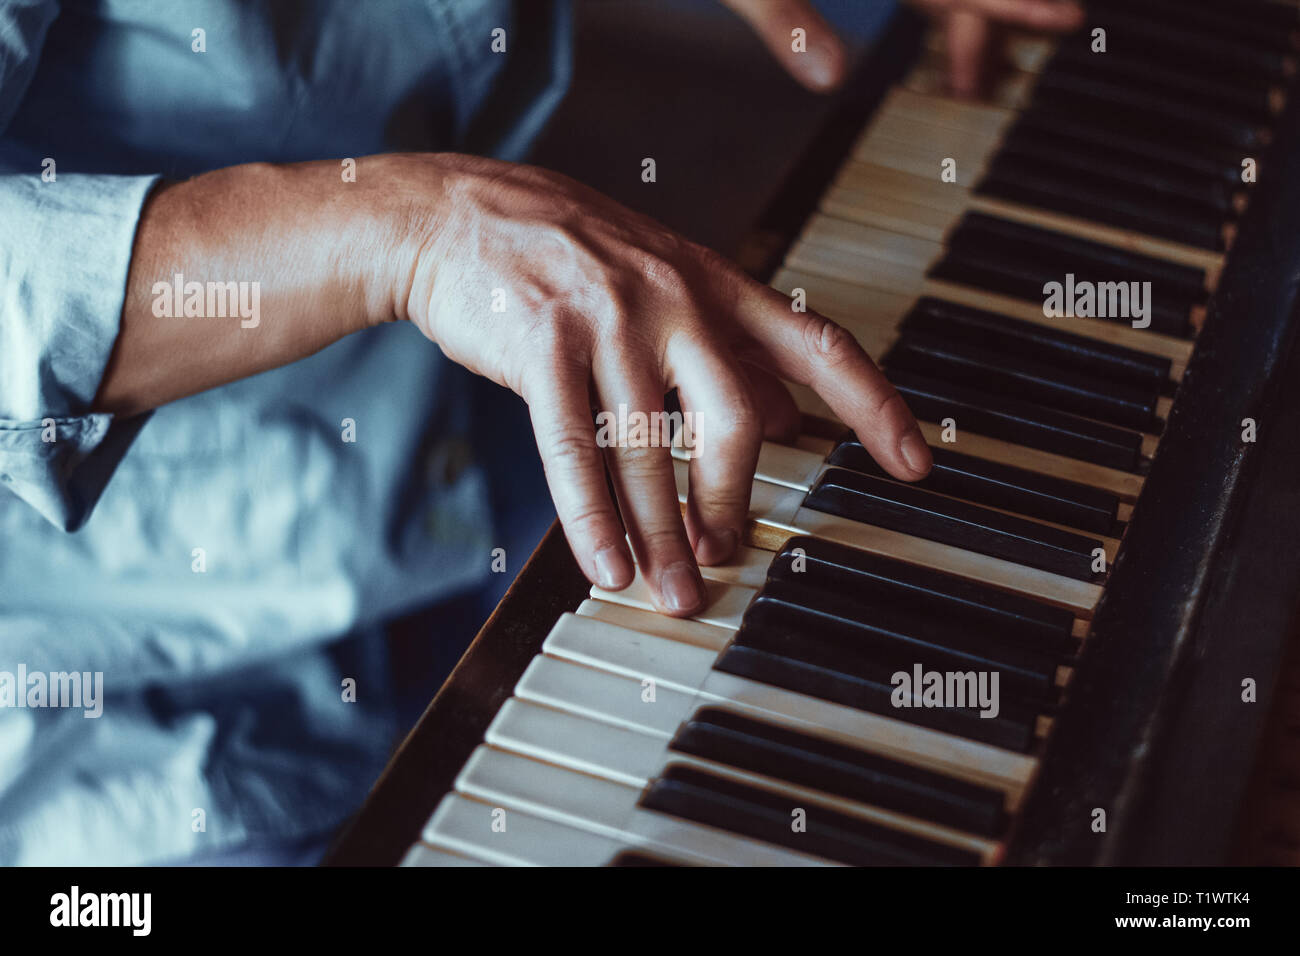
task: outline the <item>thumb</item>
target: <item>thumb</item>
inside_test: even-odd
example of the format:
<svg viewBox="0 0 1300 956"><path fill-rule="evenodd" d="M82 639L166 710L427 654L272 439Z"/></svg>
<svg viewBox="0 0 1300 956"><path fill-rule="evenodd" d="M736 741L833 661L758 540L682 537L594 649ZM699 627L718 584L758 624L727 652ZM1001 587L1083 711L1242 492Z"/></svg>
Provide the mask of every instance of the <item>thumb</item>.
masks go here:
<svg viewBox="0 0 1300 956"><path fill-rule="evenodd" d="M847 58L844 46L832 29L807 0L722 0L726 5L747 22L789 74L802 85L815 92L829 92L843 83Z"/></svg>

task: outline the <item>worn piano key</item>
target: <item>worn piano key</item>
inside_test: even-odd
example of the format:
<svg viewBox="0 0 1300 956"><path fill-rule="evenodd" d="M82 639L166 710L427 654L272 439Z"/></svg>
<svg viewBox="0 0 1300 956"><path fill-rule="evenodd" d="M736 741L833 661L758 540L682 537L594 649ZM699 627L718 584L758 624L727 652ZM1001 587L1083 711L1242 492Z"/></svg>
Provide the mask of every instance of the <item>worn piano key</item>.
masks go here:
<svg viewBox="0 0 1300 956"><path fill-rule="evenodd" d="M1168 358L1055 328L961 305L927 295L917 301L897 326L901 334L919 332L949 340L979 344L1004 354L1019 355L1058 367L1085 372L1111 382L1132 384L1159 391L1170 381L1171 362Z"/></svg>
<svg viewBox="0 0 1300 956"><path fill-rule="evenodd" d="M755 472L755 478L806 492L812 491L831 467L827 460L835 444L829 441L816 448L804 448L765 442L761 446ZM955 520L960 520L953 510L960 511L971 500L960 495L950 496L928 486L929 478L916 482L902 483L884 474L877 466L853 469L888 483L879 486L880 495L913 496L921 492L932 511L949 515ZM1060 532L1077 536L1077 529L1037 519L1027 523L1026 528L1030 533L1043 529L1045 533ZM1110 562L1115 559L1119 542L1115 538L1103 537L1092 541L1090 548L1101 546ZM996 521L1005 516L1015 521L1016 515L998 508L979 507L984 516ZM918 524L905 529L907 533L936 540L942 539L921 531ZM672 453L676 460L689 462L688 451L674 446ZM870 521L881 528L890 526L889 521ZM973 484L973 491L982 490Z"/></svg>
<svg viewBox="0 0 1300 956"><path fill-rule="evenodd" d="M767 576L774 581L811 580L818 586L921 609L927 609L959 626L990 633L1058 657L1074 651L1076 643L1072 635L1074 617L1069 611L926 569L812 537L804 536L790 538L772 560Z"/></svg>
<svg viewBox="0 0 1300 956"><path fill-rule="evenodd" d="M1119 49L1146 56L1155 61L1186 69L1188 64L1196 64L1196 70L1207 75L1223 75L1266 76L1280 80L1285 78L1289 69L1287 52L1277 49L1269 50L1222 34L1206 35L1195 28L1183 25L1181 15L1173 20L1155 20L1141 16L1127 7L1122 10L1112 6L1106 12L1108 46L1112 43Z"/></svg>
<svg viewBox="0 0 1300 956"><path fill-rule="evenodd" d="M935 464L927 477L913 484L918 487L1084 531L1108 536L1115 532L1119 503L1118 496L1102 490L1038 473L1008 466L939 447L930 449ZM830 465L883 477L888 477L854 435L849 435L835 446L827 460Z"/></svg>
<svg viewBox="0 0 1300 956"><path fill-rule="evenodd" d="M408 851L399 864L400 867L480 867L492 865L471 857L431 846L418 841Z"/></svg>
<svg viewBox="0 0 1300 956"><path fill-rule="evenodd" d="M653 782L640 803L644 807L734 832L751 838L850 865L977 865L978 857L967 852L933 843L816 805L802 806L779 794L712 775L695 768L670 766L662 777ZM792 827L792 812L803 811L804 828Z"/></svg>
<svg viewBox="0 0 1300 956"><path fill-rule="evenodd" d="M1094 549L1102 547L1099 541L930 492L910 485L836 468L825 472L806 498L805 507L963 548L972 551L1084 580L1093 580Z"/></svg>
<svg viewBox="0 0 1300 956"><path fill-rule="evenodd" d="M1105 175L1101 170L1082 168L1082 163L1055 164L1008 153L1000 153L988 166L975 188L976 193L1098 221L1204 249L1220 251L1226 248L1228 233L1223 226L1229 212L1193 203L1183 196L1167 196L1147 186Z"/></svg>
<svg viewBox="0 0 1300 956"><path fill-rule="evenodd" d="M494 833L491 824L494 806L454 793L445 796L423 831L422 840L434 847L482 859L492 864L510 866L600 866L615 856L623 847L618 841L518 811L511 812L506 830Z"/></svg>
<svg viewBox="0 0 1300 956"><path fill-rule="evenodd" d="M1092 310L1097 317L1127 324L1138 320L1136 302L1130 300L1130 283L1140 283L1137 293L1142 295L1143 321L1159 333L1187 337L1193 332L1192 311L1203 306L1204 287L1195 287L1165 269L1143 269L1137 257L1123 257L1082 247L1099 244L972 212L948 235L948 244L941 258L930 266L926 276L975 286L1043 304L1049 283L1056 283L1064 289L1067 298L1078 294L1063 287L1083 290L1090 284L1103 292L1093 297ZM1074 301L1061 301L1065 316L1075 313Z"/></svg>
<svg viewBox="0 0 1300 956"><path fill-rule="evenodd" d="M631 729L512 697L494 719L485 739L494 747L642 789L672 761L824 804L900 831L920 835L936 842L961 847L990 861L998 851L993 837L1005 821L1003 793L993 788L980 787L871 754L858 748L712 706L697 712L671 736ZM698 732L688 735L695 746L677 746L689 727L730 727L734 723L747 729L747 735L728 738L739 744L718 753ZM808 749L793 759L781 747L796 739Z"/></svg>
<svg viewBox="0 0 1300 956"><path fill-rule="evenodd" d="M1060 659L1043 647L1035 647L937 616L926 609L895 605L876 596L847 594L828 589L805 575L801 579L771 578L747 608L739 630L784 630L798 640L820 640L828 650L827 662L834 663L836 647L864 657L863 667L872 668L884 663L890 676L897 671L897 665L923 660L934 664L934 668L999 670L1002 682L1035 705L1049 704L1054 698L1055 677Z"/></svg>
<svg viewBox="0 0 1300 956"><path fill-rule="evenodd" d="M798 730L814 733L962 780L996 788L1007 795L1009 811L1014 809L1038 762L1033 757L832 702L716 670L718 652L599 621L565 615L547 639L547 654L532 660L516 687L515 696L610 723L670 736L701 707L718 706ZM654 706L645 703L646 680L654 683ZM589 622L586 627L568 623L570 619Z"/></svg>
<svg viewBox="0 0 1300 956"><path fill-rule="evenodd" d="M998 394L1007 395L1047 407L1150 433L1156 433L1161 426L1156 410L1160 392L1154 387L1140 388L1130 384L1110 382L1084 372L1062 368L1029 358L1005 354L995 349L925 333L903 330L901 336L880 361L888 369L903 369Z"/></svg>
<svg viewBox="0 0 1300 956"><path fill-rule="evenodd" d="M1128 159L1138 165L1168 169L1219 180L1228 188L1237 189L1241 187L1241 151L1216 145L1173 141L1154 132L1144 135L1139 130L1117 139L1096 119L1091 121L1056 112L1047 108L1031 107L1018 116L1009 136L1059 144L1061 149L1077 148L1086 150L1101 142L1109 155Z"/></svg>
<svg viewBox="0 0 1300 956"><path fill-rule="evenodd" d="M1112 80L1156 90L1166 95L1176 95L1213 106L1216 110L1240 117L1247 117L1260 126L1265 126L1271 121L1281 88L1265 77L1210 77L1173 69L1168 64L1152 61L1149 57L1122 50L1108 50L1104 57L1099 57L1081 43L1062 43L1045 66L1044 70L1062 70L1085 74L1100 69Z"/></svg>
<svg viewBox="0 0 1300 956"><path fill-rule="evenodd" d="M1261 131L1254 121L1219 111L1204 103L1189 104L1179 97L1110 80L1102 73L1080 74L1059 70L1047 70L1041 76L1034 93L1034 104L1040 108L1057 110L1066 115L1080 115L1086 120L1093 116L1108 126L1116 136L1122 136L1130 130L1145 131L1157 121L1163 134L1173 138L1183 137L1195 141L1207 141L1248 151L1265 145Z"/></svg>
<svg viewBox="0 0 1300 956"><path fill-rule="evenodd" d="M670 744L672 750L865 803L873 804L983 835L996 836L1006 827L1003 794L990 788L971 785L810 734L794 731L719 708L704 708L679 730Z"/></svg>
<svg viewBox="0 0 1300 956"><path fill-rule="evenodd" d="M1126 508L1136 501L1145 481L1141 474L1106 467L980 434L968 429L955 431L921 418L918 423L922 435L932 449L954 448L981 459L1019 469L1064 479L1107 491L1117 496ZM842 434L849 429L811 388L787 383L792 395L806 420L824 422L829 434ZM829 455L834 443L832 438L822 439L804 435L795 440L802 446L817 454Z"/></svg>
<svg viewBox="0 0 1300 956"><path fill-rule="evenodd" d="M1059 270L1058 277L1069 271L1080 273L1094 272L1111 281L1149 281L1165 295L1191 303L1204 302L1207 292L1205 270L1038 227L972 211L963 218L949 238L950 246L968 245L975 247L984 244L1006 249L1023 250L1030 258L1051 264Z"/></svg>
<svg viewBox="0 0 1300 956"><path fill-rule="evenodd" d="M1109 283L1152 280L1149 297L1141 286L1146 325L1139 333L1153 332L1185 338L1204 315L1203 290L1192 290L1181 279L1161 278L1161 270L1134 272L1122 264L1090 259L1080 252L1021 237L997 235L1005 230L966 229L975 214L967 214L948 236L961 242L959 247L945 247L938 242L869 225L815 215L786 262L795 269L897 293L933 294L954 300L952 289L965 286L1021 302L1034 303L1042 316L1047 282L1074 284L1076 291L1085 288L1078 282ZM1105 324L1130 326L1134 319L1110 314L1111 299L1119 300L1119 287L1102 286L1107 314L1087 317ZM1051 317L1054 325L1085 331L1071 316L1073 302L1061 302L1065 315ZM1002 228L1021 225L999 219ZM956 300L984 308L980 301ZM933 286L929 280L944 281L943 287Z"/></svg>
<svg viewBox="0 0 1300 956"><path fill-rule="evenodd" d="M1194 172L1178 165L1162 166L1102 142L1090 141L1082 137L1049 137L1022 123L1015 126L1001 142L993 162L1013 158L1023 164L1041 164L1060 177L1068 174L1073 188L1076 176L1099 182L1103 189L1119 188L1122 194L1132 190L1160 197L1163 201L1177 200L1217 216L1216 225L1235 214L1234 194L1241 184L1226 181L1218 172ZM1088 211L1091 216L1106 210L1099 208Z"/></svg>
<svg viewBox="0 0 1300 956"><path fill-rule="evenodd" d="M456 780L456 791L483 802L484 807L498 806L506 809L508 834L516 814L523 814L607 839L618 847L599 862L608 863L622 850L641 850L691 863L701 862L735 866L794 866L825 865L825 861L809 854L741 838L722 829L700 825L638 806L641 789L489 747L477 747ZM492 833L489 814L482 821L489 840L500 834Z"/></svg>
<svg viewBox="0 0 1300 956"><path fill-rule="evenodd" d="M825 215L942 243L962 214L970 210L1117 247L1206 270L1208 282L1221 270L1224 253L1170 240L1099 221L1094 217L1075 215L975 192L986 164L958 167L956 183L941 183L936 180L933 155L915 155L915 148L892 143L888 152L881 152L870 161L854 161L846 164L818 206ZM816 232L806 230L803 238L816 237ZM902 153L908 161L897 158ZM787 265L797 265L787 258Z"/></svg>
<svg viewBox="0 0 1300 956"><path fill-rule="evenodd" d="M1267 0L1233 0L1229 3L1214 0L1210 3L1188 3L1181 0L1141 0L1140 4L1129 0L1091 0L1090 9L1108 16L1116 10L1153 27L1174 23L1184 30L1203 37L1230 37L1236 42L1286 53L1295 51L1293 43L1298 22L1296 7Z"/></svg>
<svg viewBox="0 0 1300 956"><path fill-rule="evenodd" d="M747 531L749 545L777 551L791 536L812 535L873 553L880 554L1036 598L1056 606L1068 608L1081 616L1090 617L1100 595L1100 585L990 556L803 507L806 492L757 480L752 487L749 518L753 524ZM688 498L689 470L685 462L673 461L679 499L683 504Z"/></svg>
<svg viewBox="0 0 1300 956"><path fill-rule="evenodd" d="M883 328L893 333L915 303L919 313L932 311L953 323L942 327L947 334L978 339L1000 335L994 328L969 325L958 309L977 315L998 315L1013 323L1014 335L1029 337L1032 330L1043 330L1047 336L1064 336L1062 346L1036 345L1032 348L1054 348L1057 362L1068 363L1060 354L1069 351L1073 339L1081 340L1079 361L1090 367L1093 359L1088 346L1119 350L1120 359L1106 359L1099 350L1096 368L1099 374L1113 375L1117 381L1145 381L1148 375L1158 379L1165 368L1170 380L1179 381L1193 345L1188 341L1093 318L1062 319L1045 317L1041 306L959 285L898 276L899 285L885 289L896 277L857 266L851 276L839 278L839 263L822 263L835 266L836 276L784 268L774 278L772 285L789 296L794 289L802 289L810 307L848 327L857 337ZM941 303L943 312L928 306L921 308L927 302ZM804 252L816 255L816 246L804 245ZM1141 357L1123 358L1126 353Z"/></svg>
<svg viewBox="0 0 1300 956"><path fill-rule="evenodd" d="M953 419L959 429L968 428L981 434L1115 469L1137 472L1142 457L1143 442L1141 433L1039 406L1032 403L996 395L899 369L890 371L889 379L903 396L914 415L932 422Z"/></svg>
<svg viewBox="0 0 1300 956"><path fill-rule="evenodd" d="M986 719L970 709L937 707L895 708L891 702L894 685L855 674L747 642L732 644L719 658L716 666L719 671L809 697L884 716L946 734L962 737L1018 753L1028 753L1035 745L1035 723L1031 715L999 713L996 717Z"/></svg>
<svg viewBox="0 0 1300 956"><path fill-rule="evenodd" d="M744 615L736 642L889 683L890 676L919 662L927 669L998 671L1000 684L1008 688L1016 699L1025 699L1040 707L1053 699L1057 661L1043 651L1007 643L913 609L896 608L882 602L859 601L799 582L773 581L759 593Z"/></svg>

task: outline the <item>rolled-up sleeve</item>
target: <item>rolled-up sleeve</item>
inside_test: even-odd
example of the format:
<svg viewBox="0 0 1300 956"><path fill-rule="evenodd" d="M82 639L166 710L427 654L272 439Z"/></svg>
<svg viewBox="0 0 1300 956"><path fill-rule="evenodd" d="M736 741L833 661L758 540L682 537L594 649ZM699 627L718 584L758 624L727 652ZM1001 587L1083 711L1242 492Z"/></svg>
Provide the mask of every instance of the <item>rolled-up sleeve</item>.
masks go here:
<svg viewBox="0 0 1300 956"><path fill-rule="evenodd" d="M54 171L48 182L40 168L22 171L0 167L0 482L63 530L77 530L85 521L142 420L122 421L90 410L118 333L135 231L142 206L157 177L87 175ZM0 138L28 87L47 28L58 12L57 4L43 0L0 1Z"/></svg>

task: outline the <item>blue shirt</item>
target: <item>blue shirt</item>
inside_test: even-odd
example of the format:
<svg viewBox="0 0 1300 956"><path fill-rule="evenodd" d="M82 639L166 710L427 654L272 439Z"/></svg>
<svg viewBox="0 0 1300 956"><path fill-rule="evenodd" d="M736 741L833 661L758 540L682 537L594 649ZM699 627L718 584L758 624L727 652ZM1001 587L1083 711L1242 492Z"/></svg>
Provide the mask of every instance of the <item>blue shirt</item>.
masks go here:
<svg viewBox="0 0 1300 956"><path fill-rule="evenodd" d="M328 0L288 5L266 0L0 0L0 484L0 679L0 864L86 864L161 861L256 839L318 833L356 804L382 765L393 721L383 663L345 657L325 646L344 635L482 582L505 535L491 521L493 491L476 452L472 378L404 323L351 336L307 359L122 420L89 410L116 336L139 209L159 176L177 178L236 163L351 157L391 150L456 150L520 159L568 83L568 11L531 0L526 23L506 0ZM103 676L98 716L33 695L33 682L72 673ZM491 434L497 448L532 449L524 415ZM497 28L505 30L506 53L491 51Z"/></svg>

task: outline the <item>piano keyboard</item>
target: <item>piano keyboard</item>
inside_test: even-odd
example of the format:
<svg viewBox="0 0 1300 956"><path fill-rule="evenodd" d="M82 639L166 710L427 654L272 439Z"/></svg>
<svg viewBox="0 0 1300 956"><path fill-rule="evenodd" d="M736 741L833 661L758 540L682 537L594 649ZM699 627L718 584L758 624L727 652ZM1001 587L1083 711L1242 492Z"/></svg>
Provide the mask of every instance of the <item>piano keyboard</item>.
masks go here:
<svg viewBox="0 0 1300 956"><path fill-rule="evenodd" d="M1260 164L1295 65L1295 7L1264 0L1222 6L1155 0L1093 0L1094 19L1107 25L1107 53L1091 54L1088 32L1053 43L1024 40L992 104L954 101L937 92L938 61L927 57L885 98L771 282L849 329L881 364L917 416L936 459L932 475L910 486L889 479L811 391L795 389L807 428L793 445L765 444L753 486L747 542L729 565L704 568L709 605L691 621L655 614L645 581L591 597L557 623L405 859L404 865L996 865L1045 749L1130 517L1140 506L1145 475L1249 196L1243 161ZM1149 327L1122 317L1045 317L1044 283L1151 282ZM896 691L897 674L936 674L998 679L996 714L986 701L935 707ZM687 466L674 463L684 502Z"/></svg>

